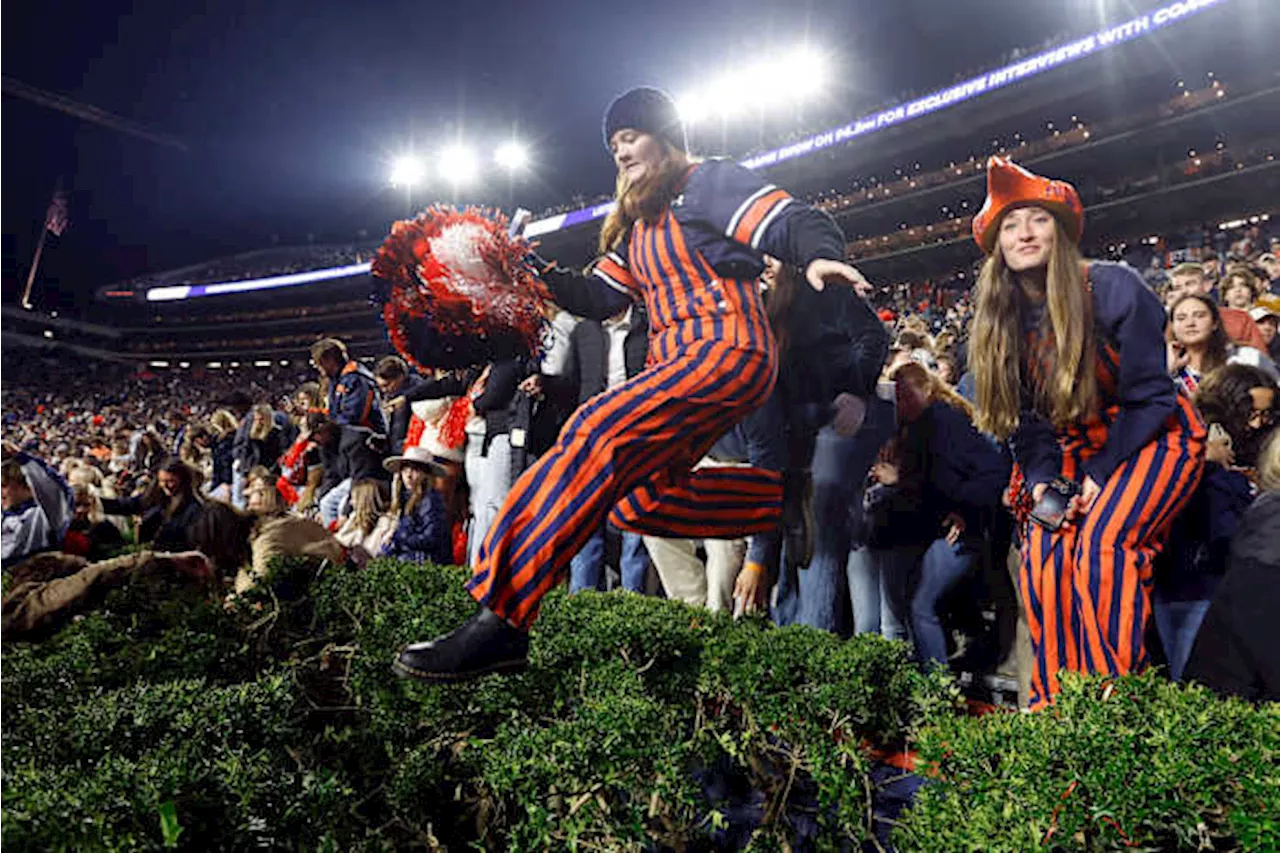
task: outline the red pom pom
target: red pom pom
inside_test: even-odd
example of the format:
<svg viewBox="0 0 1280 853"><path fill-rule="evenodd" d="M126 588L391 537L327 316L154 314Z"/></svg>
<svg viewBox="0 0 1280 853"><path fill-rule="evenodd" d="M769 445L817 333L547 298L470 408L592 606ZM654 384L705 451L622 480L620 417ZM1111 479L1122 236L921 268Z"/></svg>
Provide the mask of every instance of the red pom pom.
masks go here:
<svg viewBox="0 0 1280 853"><path fill-rule="evenodd" d="M392 344L407 361L418 368L466 366L494 360L513 348L535 358L539 354L543 324L541 302L550 298L550 292L525 261L531 250L525 239L509 236L507 218L498 211L432 206L412 220L396 221L372 263L372 274L387 285L382 312Z"/></svg>

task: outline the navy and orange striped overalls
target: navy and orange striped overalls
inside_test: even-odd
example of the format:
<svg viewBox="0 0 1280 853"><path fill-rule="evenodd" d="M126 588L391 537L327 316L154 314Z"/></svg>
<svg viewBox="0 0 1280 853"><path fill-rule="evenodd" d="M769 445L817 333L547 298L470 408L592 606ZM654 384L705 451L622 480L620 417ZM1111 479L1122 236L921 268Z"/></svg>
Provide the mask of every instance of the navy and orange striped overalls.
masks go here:
<svg viewBox="0 0 1280 853"><path fill-rule="evenodd" d="M735 538L776 528L781 512L781 475L752 467L692 469L720 436L766 400L776 381L776 349L757 286L762 250L799 264L818 256L840 258L844 249L836 225L745 170L724 161L705 161L691 170L682 193L654 223L636 222L622 252L602 256L591 269L596 285L644 299L651 325L647 368L623 384L586 401L569 419L555 445L517 480L487 534L467 588L476 599L515 626L525 629L536 617L541 599L562 577L569 561L606 520L621 529L646 535L686 538ZM798 240L800 228L818 229L818 239Z"/></svg>
<svg viewBox="0 0 1280 853"><path fill-rule="evenodd" d="M1205 429L1190 400L1174 388L1172 412L1165 409L1152 437L1115 465L1088 515L1054 533L1030 521L1025 522L1019 585L1033 649L1030 707L1043 707L1058 693L1060 670L1118 675L1142 670L1148 663L1144 637L1150 613L1153 561L1162 548L1170 526L1197 487L1203 467ZM1120 392L1134 371L1124 360L1157 359L1163 372L1163 338L1122 326L1112 342L1109 335L1099 341L1096 366L1101 411L1081 424L1056 434L1062 478L1082 483L1090 463L1106 446L1125 407L1138 408ZM1117 269L1111 265L1097 265L1090 270L1091 277L1114 279ZM1158 376L1145 376L1145 381L1155 388ZM1136 352L1146 343L1156 354Z"/></svg>

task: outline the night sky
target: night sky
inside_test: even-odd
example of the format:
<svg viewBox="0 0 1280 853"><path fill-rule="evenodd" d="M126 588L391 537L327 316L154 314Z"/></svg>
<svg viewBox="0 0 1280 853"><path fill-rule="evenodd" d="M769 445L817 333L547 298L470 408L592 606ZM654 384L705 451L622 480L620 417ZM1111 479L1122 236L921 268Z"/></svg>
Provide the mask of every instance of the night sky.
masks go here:
<svg viewBox="0 0 1280 853"><path fill-rule="evenodd" d="M508 2L221 2L78 2L9 4L4 27L4 76L93 105L186 142L186 153L127 136L16 98L4 97L3 170L4 300L16 299L54 184L61 176L69 191L71 228L45 251L46 285L78 294L124 277L272 244L347 240L363 228L374 238L405 209L404 197L385 184L389 158L415 141L429 151L460 135L472 142L501 141L516 133L535 148L534 176L515 187L513 201L534 208L612 189L612 170L600 140L600 116L610 98L635 84L655 84L679 93L768 49L808 40L835 55L840 73L827 107L844 120L903 91L945 85L956 72L990 65L1005 51L1063 32L1087 32L1098 24L1095 2L1047 3L1022 0L747 0L550 3ZM507 203L505 179L474 192L466 199ZM1117 19L1155 4L1115 2ZM418 202L452 197L448 189L421 190Z"/></svg>

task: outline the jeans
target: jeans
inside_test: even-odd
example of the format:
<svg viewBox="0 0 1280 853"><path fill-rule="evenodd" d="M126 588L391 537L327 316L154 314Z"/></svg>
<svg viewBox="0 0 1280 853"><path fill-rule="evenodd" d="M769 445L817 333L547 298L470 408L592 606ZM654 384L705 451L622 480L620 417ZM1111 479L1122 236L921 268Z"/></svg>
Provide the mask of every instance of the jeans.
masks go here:
<svg viewBox="0 0 1280 853"><path fill-rule="evenodd" d="M1152 603L1153 617L1168 663L1170 676L1175 682L1181 680L1198 632L1209 607L1212 595L1190 600L1172 600L1161 594L1159 584L1153 591Z"/></svg>
<svg viewBox="0 0 1280 853"><path fill-rule="evenodd" d="M873 399L862 427L852 438L838 435L829 423L818 427L813 440L809 465L813 479L814 553L808 569L788 573L785 559L774 618L780 624L800 624L840 633L849 633L845 600L856 600L868 590L853 591L854 576L847 569L852 533L851 508L861 503L861 486L884 441L892 430L892 409ZM803 414L812 423L827 415L827 410L808 407ZM802 439L792 444L803 454L805 450Z"/></svg>
<svg viewBox="0 0 1280 853"><path fill-rule="evenodd" d="M233 471L231 489L231 504L238 509L243 510L247 508L247 497L246 493L247 483L247 472L240 471L238 464Z"/></svg>
<svg viewBox="0 0 1280 853"><path fill-rule="evenodd" d="M750 414L717 441L702 464L708 464L712 462L745 464L765 470L782 472L786 467L787 456L786 425L782 400L776 387L762 407ZM763 566L771 573L775 573L780 559L782 543L780 528L750 536L746 560Z"/></svg>
<svg viewBox="0 0 1280 853"><path fill-rule="evenodd" d="M574 593L586 589L603 590L605 559L605 532L602 528L586 542L581 550L570 562L570 592ZM649 566L649 559L642 535L621 531L620 569L623 589L644 594Z"/></svg>
<svg viewBox="0 0 1280 853"><path fill-rule="evenodd" d="M479 551L489 527L501 507L512 485L511 452L508 434L494 436L488 443L487 453L481 453L487 437L473 434L467 437L465 464L465 472L470 492L470 506L472 517L468 543L468 559L471 566L476 565Z"/></svg>
<svg viewBox="0 0 1280 853"><path fill-rule="evenodd" d="M854 613L855 632L860 633L878 633L889 639L908 640L906 590L921 552L918 547L908 546L886 549L873 549L863 546L855 549L850 553L847 564L848 581Z"/></svg>
<svg viewBox="0 0 1280 853"><path fill-rule="evenodd" d="M318 505L320 513L321 522L327 527L343 515L349 499L353 483L352 478L347 478L335 486L320 499Z"/></svg>
<svg viewBox="0 0 1280 853"><path fill-rule="evenodd" d="M919 581L912 596L910 608L912 630L918 656L923 663L934 662L946 666L948 658L946 639L938 614L938 605L947 592L967 573L973 564L975 552L962 541L954 545L941 538L932 543L923 556Z"/></svg>

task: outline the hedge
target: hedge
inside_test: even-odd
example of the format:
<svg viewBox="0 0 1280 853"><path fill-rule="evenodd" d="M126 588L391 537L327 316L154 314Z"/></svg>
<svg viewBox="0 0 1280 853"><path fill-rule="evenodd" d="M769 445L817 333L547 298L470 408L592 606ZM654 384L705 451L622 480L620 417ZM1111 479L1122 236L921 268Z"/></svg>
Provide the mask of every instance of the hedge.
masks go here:
<svg viewBox="0 0 1280 853"><path fill-rule="evenodd" d="M271 584L228 609L177 589L138 583L112 594L103 607L38 645L5 644L3 651L3 845L12 850L261 849L312 850L459 849L856 849L879 833L874 808L883 776L867 746L917 749L928 783L893 831L901 850L1277 849L1277 713L1140 677L1102 684L1069 679L1063 698L1050 713L964 716L956 687L943 674L919 672L904 645L866 636L846 642L825 633L730 619L672 602L626 594L550 595L533 633L529 671L454 687L396 681L388 665L399 645L450 629L472 612L460 569L380 561L362 571L288 561L275 566Z"/></svg>

